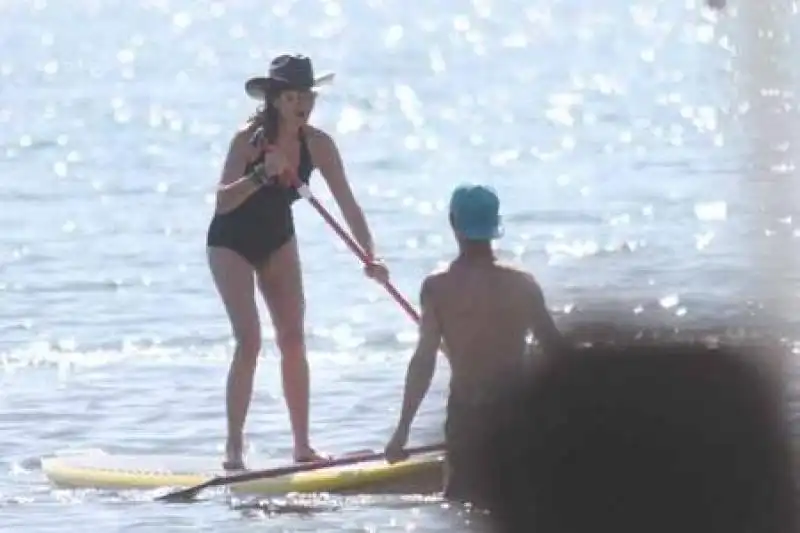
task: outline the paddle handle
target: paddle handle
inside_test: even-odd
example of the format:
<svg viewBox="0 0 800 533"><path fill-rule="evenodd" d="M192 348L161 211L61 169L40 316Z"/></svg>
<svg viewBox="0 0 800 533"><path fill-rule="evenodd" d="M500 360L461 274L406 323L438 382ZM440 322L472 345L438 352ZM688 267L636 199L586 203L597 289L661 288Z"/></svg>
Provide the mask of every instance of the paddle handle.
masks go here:
<svg viewBox="0 0 800 533"><path fill-rule="evenodd" d="M330 214L313 195L307 185L300 183L296 187L301 197L305 198L311 204L361 261L365 265L369 265L371 259L366 254L356 242L345 232L341 226ZM415 322L419 322L420 318L418 313L390 282L386 281L381 283L389 293Z"/></svg>

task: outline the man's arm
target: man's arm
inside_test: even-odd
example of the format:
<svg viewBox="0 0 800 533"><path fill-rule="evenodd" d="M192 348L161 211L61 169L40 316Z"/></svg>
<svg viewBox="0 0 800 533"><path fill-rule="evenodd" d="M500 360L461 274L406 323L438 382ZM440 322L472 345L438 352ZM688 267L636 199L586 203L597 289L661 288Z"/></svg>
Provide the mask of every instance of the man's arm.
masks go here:
<svg viewBox="0 0 800 533"><path fill-rule="evenodd" d="M540 286L535 280L531 278L532 305L531 310L531 329L546 355L552 355L558 353L564 346L564 339L555 324L551 314L547 308L545 298L542 290Z"/></svg>
<svg viewBox="0 0 800 533"><path fill-rule="evenodd" d="M420 293L421 311L418 342L407 369L401 414L396 433L407 435L414 417L430 386L435 370L436 355L441 343L441 327L434 306L431 290L431 278L426 278L422 285Z"/></svg>

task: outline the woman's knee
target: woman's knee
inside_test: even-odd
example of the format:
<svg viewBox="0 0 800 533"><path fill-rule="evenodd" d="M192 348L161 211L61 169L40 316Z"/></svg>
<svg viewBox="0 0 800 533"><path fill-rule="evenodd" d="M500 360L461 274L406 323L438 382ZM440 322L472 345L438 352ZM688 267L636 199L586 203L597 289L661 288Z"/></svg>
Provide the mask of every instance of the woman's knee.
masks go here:
<svg viewBox="0 0 800 533"><path fill-rule="evenodd" d="M234 336L236 347L235 353L237 357L248 361L254 363L256 362L261 349L261 336L258 330L247 329L243 331L235 331Z"/></svg>
<svg viewBox="0 0 800 533"><path fill-rule="evenodd" d="M294 317L290 320L281 320L280 317L275 326L276 341L284 357L301 353L304 347L305 339L305 335L302 314L298 317Z"/></svg>
<svg viewBox="0 0 800 533"><path fill-rule="evenodd" d="M276 341L284 357L302 353L304 348L305 336L304 326L305 308L305 300L301 287L296 291L286 291L279 295L273 295L273 311L272 315Z"/></svg>

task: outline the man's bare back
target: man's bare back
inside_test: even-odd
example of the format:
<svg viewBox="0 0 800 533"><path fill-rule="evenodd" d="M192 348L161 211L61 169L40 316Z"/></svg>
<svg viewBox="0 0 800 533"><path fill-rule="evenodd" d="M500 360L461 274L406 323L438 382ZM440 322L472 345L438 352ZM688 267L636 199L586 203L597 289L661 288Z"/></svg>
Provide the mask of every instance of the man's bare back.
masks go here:
<svg viewBox="0 0 800 533"><path fill-rule="evenodd" d="M493 392L502 388L502 381L524 369L528 336L532 333L547 354L559 351L561 337L546 307L542 291L533 276L520 269L498 263L491 242L502 235L499 211L499 200L492 189L481 186L462 186L453 191L450 206L450 223L459 246L459 255L447 268L426 277L420 289L421 310L418 342L408 366L400 416L396 429L385 450L388 461L402 460L411 423L431 383L435 368L435 360L443 340L451 369L451 383L445 427L447 458L445 495L458 499L469 499L470 488L478 486L471 464L477 452L472 447L473 437L481 431L480 425L486 416L490 416Z"/></svg>
<svg viewBox="0 0 800 533"><path fill-rule="evenodd" d="M525 361L529 336L533 335L547 352L558 340L558 332L546 308L542 291L532 275L517 267L499 262L492 257L471 259L460 257L443 270L429 275L423 283L424 305L436 315L451 370L451 393L461 397L478 396L497 379L503 379L509 372L514 373Z"/></svg>

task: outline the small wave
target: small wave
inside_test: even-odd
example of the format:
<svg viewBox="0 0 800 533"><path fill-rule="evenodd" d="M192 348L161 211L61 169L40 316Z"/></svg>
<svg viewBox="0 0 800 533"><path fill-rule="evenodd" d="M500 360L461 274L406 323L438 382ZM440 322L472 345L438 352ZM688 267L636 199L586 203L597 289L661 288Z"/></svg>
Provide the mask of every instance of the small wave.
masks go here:
<svg viewBox="0 0 800 533"><path fill-rule="evenodd" d="M591 240L578 240L570 242L550 242L545 245L546 252L552 261L556 261L566 259L582 259L592 257L602 257L615 256L619 254L627 254L635 252L647 244L643 241L631 240L615 243L611 243L601 246L595 241Z"/></svg>
<svg viewBox="0 0 800 533"><path fill-rule="evenodd" d="M184 338L160 341L127 339L102 346L81 345L73 339L54 341L41 340L19 348L0 353L0 376L32 368L54 368L58 370L60 379L66 379L75 369L91 369L119 365L142 365L165 364L178 366L228 362L234 347L228 337L210 339ZM309 349L309 356L313 358L316 364L337 367L348 367L356 362L388 360L396 348L407 343L398 341L394 336L376 334L357 346L334 344L324 341L325 346ZM270 359L276 356L276 348L266 340L260 357Z"/></svg>
<svg viewBox="0 0 800 533"><path fill-rule="evenodd" d="M25 285L8 286L4 290L8 292L13 292L29 294L87 293L110 292L116 291L127 285L136 285L140 283L118 279L108 279L104 280L91 280L44 285L35 285L31 284Z"/></svg>
<svg viewBox="0 0 800 533"><path fill-rule="evenodd" d="M63 146L58 138L50 139L38 139L26 134L20 137L16 143L6 143L0 144L0 149L13 149L22 148L26 150L37 151L41 151L53 148L62 148Z"/></svg>
<svg viewBox="0 0 800 533"><path fill-rule="evenodd" d="M244 501L233 498L231 500L231 508L238 511L244 511L246 515L257 517L272 517L281 515L292 514L310 516L315 514L339 511L343 508L343 502L329 495L321 494L308 494L304 495L292 495L285 498L263 499Z"/></svg>

